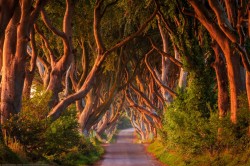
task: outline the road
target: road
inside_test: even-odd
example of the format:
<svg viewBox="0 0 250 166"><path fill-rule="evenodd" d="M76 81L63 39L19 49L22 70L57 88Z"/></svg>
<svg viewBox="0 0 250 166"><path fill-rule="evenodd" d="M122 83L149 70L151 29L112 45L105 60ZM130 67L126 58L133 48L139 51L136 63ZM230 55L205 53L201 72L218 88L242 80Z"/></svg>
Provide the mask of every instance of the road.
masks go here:
<svg viewBox="0 0 250 166"><path fill-rule="evenodd" d="M134 143L134 137L133 132L134 134L134 129L125 129L127 130L123 130L118 134L116 143L111 144L107 144L105 147L105 154L103 157L103 159L93 165L95 166L160 166L160 164L149 155L145 152L145 149L143 145Z"/></svg>

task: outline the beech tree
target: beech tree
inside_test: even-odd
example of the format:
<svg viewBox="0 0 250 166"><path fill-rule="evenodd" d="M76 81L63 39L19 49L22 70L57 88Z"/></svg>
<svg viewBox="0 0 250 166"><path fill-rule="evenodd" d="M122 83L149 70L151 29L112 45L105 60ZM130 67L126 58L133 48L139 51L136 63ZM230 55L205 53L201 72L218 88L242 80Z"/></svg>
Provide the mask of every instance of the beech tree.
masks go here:
<svg viewBox="0 0 250 166"><path fill-rule="evenodd" d="M94 11L93 31L96 45L97 49L97 56L96 58L93 66L89 73L80 89L75 93L67 97L56 105L53 109L48 116L55 120L56 119L57 119L65 108L73 102L82 98L88 93L92 86L93 81L96 76L96 74L101 67L101 66L103 62L110 53L124 45L133 39L137 36L141 34L151 20L155 17L157 11L157 7L151 16L143 23L137 31L126 37L108 49L104 46L103 39L100 31L101 25L101 20L104 14L105 14L106 8L110 6L111 5L105 4L107 5L105 8L104 4L105 5L103 0L97 0L95 4Z"/></svg>
<svg viewBox="0 0 250 166"><path fill-rule="evenodd" d="M3 50L3 58L2 75L1 86L2 84L1 93L1 122L4 123L10 116L19 112L21 108L22 92L24 83L25 73L25 67L27 55L27 45L29 41L30 32L38 16L40 11L45 4L46 1L42 1L38 0L34 5L31 0L22 0L18 1L10 1L7 6L9 6L9 16L10 20L9 22L5 20L5 24L7 24L4 35Z"/></svg>
<svg viewBox="0 0 250 166"><path fill-rule="evenodd" d="M63 22L63 30L61 31L53 26L47 15L45 9L41 10L41 13L43 21L47 27L48 28L56 35L62 38L64 51L63 52L63 56L59 59L61 60L56 60L56 58L50 48L46 48L50 51L50 58L51 70L49 83L47 89L47 91L51 91L52 93L52 97L50 105L51 108L58 103L58 93L62 91L63 88L61 84L62 84L62 80L63 74L65 74L67 69L68 69L72 61L73 54L72 49L73 51L72 38L72 22L74 9L75 1L66 0L66 7ZM44 37L45 42L47 42L45 38ZM47 44L47 47L49 47L49 44Z"/></svg>
<svg viewBox="0 0 250 166"><path fill-rule="evenodd" d="M244 44L246 40L245 31L244 33L246 27L244 23L244 18L248 17L245 15L247 10L245 1L236 2L224 0L226 1L221 2L217 0L209 0L208 3L210 9L203 3L197 1L189 0L188 1L194 9L194 15L208 31L213 39L217 42L221 49L225 57L226 62L227 66L227 73L229 84L231 118L232 123L237 123L237 111L239 106L238 99L239 94L246 88L249 91L249 61L247 52ZM241 72L241 61L246 71L247 71L245 75L246 83L244 87L244 82L240 74ZM214 14L216 16L216 20L211 19ZM248 97L250 92L247 91ZM226 4L224 9L223 4Z"/></svg>

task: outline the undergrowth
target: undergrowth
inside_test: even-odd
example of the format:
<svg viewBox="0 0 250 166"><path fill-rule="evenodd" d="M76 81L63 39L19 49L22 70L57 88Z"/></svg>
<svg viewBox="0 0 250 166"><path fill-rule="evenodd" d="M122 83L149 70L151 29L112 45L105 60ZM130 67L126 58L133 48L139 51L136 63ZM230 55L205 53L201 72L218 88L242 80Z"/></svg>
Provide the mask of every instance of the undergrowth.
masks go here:
<svg viewBox="0 0 250 166"><path fill-rule="evenodd" d="M8 145L3 149L2 146L0 150L1 156L5 156L1 154L11 154L8 160L6 158L0 158L0 163L31 164L67 165L71 166L78 165L84 165L93 163L100 158L103 153L103 148L98 144L94 144L87 138L80 134L78 128L79 128L76 116L76 110L73 106L63 112L63 114L56 121L52 121L47 117L48 111L49 113L48 104L49 94L41 93L37 93L29 100L24 100L21 112L11 117L3 127L3 131L5 131L5 145ZM18 159L10 159L11 155Z"/></svg>

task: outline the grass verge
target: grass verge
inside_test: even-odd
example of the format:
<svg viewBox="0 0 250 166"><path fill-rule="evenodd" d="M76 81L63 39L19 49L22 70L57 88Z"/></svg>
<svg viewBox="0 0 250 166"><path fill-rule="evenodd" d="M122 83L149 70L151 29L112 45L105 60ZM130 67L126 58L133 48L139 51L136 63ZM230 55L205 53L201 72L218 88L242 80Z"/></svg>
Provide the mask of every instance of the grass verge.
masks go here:
<svg viewBox="0 0 250 166"><path fill-rule="evenodd" d="M165 164L169 166L198 166L250 166L250 149L241 154L233 155L228 152L221 153L220 155L216 155L212 156L208 154L205 154L193 156L186 156L182 154L182 155L177 153L172 150L167 149L160 141L161 140L156 140L147 147L147 151L152 154L160 161Z"/></svg>

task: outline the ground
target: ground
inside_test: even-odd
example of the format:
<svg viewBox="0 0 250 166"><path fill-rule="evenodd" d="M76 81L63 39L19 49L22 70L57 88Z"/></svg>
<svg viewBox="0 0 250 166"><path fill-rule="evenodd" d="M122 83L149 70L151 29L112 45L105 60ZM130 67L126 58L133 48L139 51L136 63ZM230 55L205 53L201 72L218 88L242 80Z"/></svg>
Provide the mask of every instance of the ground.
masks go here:
<svg viewBox="0 0 250 166"><path fill-rule="evenodd" d="M153 157L146 153L144 145L135 143L134 129L126 129L120 131L117 137L117 139L116 143L103 145L105 146L105 154L103 157L103 159L93 165L95 166L160 166L162 165L153 158Z"/></svg>

